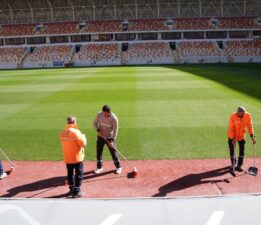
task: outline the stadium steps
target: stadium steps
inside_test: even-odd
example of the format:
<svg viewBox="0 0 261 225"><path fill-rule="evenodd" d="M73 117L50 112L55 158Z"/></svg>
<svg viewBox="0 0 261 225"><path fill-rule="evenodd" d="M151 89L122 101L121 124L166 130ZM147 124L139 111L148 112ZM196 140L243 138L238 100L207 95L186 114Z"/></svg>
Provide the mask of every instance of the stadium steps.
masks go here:
<svg viewBox="0 0 261 225"><path fill-rule="evenodd" d="M23 65L24 61L26 58L30 53L30 48L27 48L22 56L19 61L17 65L17 68L23 68Z"/></svg>
<svg viewBox="0 0 261 225"><path fill-rule="evenodd" d="M227 43L226 42L222 42L224 43L224 47L223 52L224 52L226 57L227 57L228 63L234 63L234 61L233 57L229 52L227 48Z"/></svg>
<svg viewBox="0 0 261 225"><path fill-rule="evenodd" d="M180 60L178 55L177 50L173 50L172 52L173 52L174 59L174 63L179 64L180 64Z"/></svg>
<svg viewBox="0 0 261 225"><path fill-rule="evenodd" d="M121 53L121 64L124 65L127 63L127 53L128 52L124 51L122 52Z"/></svg>
<svg viewBox="0 0 261 225"><path fill-rule="evenodd" d="M234 61L233 56L229 53L227 49L224 51L227 57L228 61L228 63L234 63Z"/></svg>
<svg viewBox="0 0 261 225"><path fill-rule="evenodd" d="M68 65L74 64L73 63L74 54L76 53L76 48L74 45L71 49L71 53L68 61Z"/></svg>

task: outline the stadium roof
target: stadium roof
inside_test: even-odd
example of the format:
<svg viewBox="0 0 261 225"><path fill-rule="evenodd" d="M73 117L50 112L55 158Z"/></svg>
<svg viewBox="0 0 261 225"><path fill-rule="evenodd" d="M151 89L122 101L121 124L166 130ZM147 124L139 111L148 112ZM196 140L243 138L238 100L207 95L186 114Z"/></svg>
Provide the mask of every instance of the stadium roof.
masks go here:
<svg viewBox="0 0 261 225"><path fill-rule="evenodd" d="M39 22L77 21L88 20L110 20L136 18L180 18L189 17L220 17L243 16L250 16L261 17L261 0L185 0L135 0L131 1L125 0L0 0L0 20L2 24L30 23Z"/></svg>

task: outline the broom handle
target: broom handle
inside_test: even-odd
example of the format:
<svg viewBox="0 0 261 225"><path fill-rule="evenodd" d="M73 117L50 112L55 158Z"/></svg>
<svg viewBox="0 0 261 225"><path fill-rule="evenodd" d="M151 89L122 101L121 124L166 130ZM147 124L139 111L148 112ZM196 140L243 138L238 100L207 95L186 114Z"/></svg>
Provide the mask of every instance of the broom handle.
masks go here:
<svg viewBox="0 0 261 225"><path fill-rule="evenodd" d="M236 142L234 142L233 145L234 150L233 151L233 173L235 173L235 169L236 165L235 166L236 162L236 151L235 153L236 149Z"/></svg>
<svg viewBox="0 0 261 225"><path fill-rule="evenodd" d="M10 165L13 165L12 161L11 161L3 151L1 148L0 150L2 154L8 161Z"/></svg>
<svg viewBox="0 0 261 225"><path fill-rule="evenodd" d="M129 163L133 168L136 168L132 163L128 161L126 157L115 147L113 145L113 149L115 149L120 155L124 160L125 158L125 161ZM107 142L105 143L109 144L109 140L108 142L106 138L102 136L102 138Z"/></svg>
<svg viewBox="0 0 261 225"><path fill-rule="evenodd" d="M256 154L256 144L254 144L254 166L255 168L255 164Z"/></svg>

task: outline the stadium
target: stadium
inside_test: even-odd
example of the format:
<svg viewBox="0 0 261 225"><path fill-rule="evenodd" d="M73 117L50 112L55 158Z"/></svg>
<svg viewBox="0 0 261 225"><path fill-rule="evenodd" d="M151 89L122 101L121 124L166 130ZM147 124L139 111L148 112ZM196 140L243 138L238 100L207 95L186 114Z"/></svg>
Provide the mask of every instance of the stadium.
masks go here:
<svg viewBox="0 0 261 225"><path fill-rule="evenodd" d="M222 225L260 224L261 180L258 170L261 164L259 141L261 126L261 1L257 0L139 0L0 0L0 159L8 176L0 181L0 225L15 224L100 224L105 225L122 224L193 224ZM66 118L70 115L76 116L79 129L88 137L85 152L83 181L81 188L86 194L81 198L68 197L67 174L59 137L66 124ZM119 127L116 152L120 154L123 172L117 175L109 150L104 149L104 172L95 175L96 163L96 140L98 132L92 127L95 116L107 103L118 117ZM231 147L228 143L227 136L230 115L237 110L240 105L252 116L254 133L249 127L245 127L245 154L243 171L231 171ZM241 156L238 150L243 144L239 142L233 146L238 162ZM255 173L249 172L251 167L255 169ZM253 142L253 137L257 139L257 144Z"/></svg>
<svg viewBox="0 0 261 225"><path fill-rule="evenodd" d="M260 62L260 44L261 22L259 18L260 14L260 1L254 1L181 1L132 1L118 1L113 1L24 1L1 1L1 25L0 30L1 60L0 68L34 68L71 66L118 65L201 63Z"/></svg>

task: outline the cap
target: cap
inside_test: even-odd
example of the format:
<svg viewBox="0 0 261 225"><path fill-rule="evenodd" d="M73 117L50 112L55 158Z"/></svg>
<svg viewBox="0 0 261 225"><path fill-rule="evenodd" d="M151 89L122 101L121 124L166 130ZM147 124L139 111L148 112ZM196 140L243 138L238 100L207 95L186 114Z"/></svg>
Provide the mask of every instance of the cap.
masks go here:
<svg viewBox="0 0 261 225"><path fill-rule="evenodd" d="M67 124L75 124L76 122L76 117L74 116L70 116L68 117L67 118Z"/></svg>
<svg viewBox="0 0 261 225"><path fill-rule="evenodd" d="M246 112L246 108L243 106L239 106L237 110L237 112Z"/></svg>
<svg viewBox="0 0 261 225"><path fill-rule="evenodd" d="M110 112L111 110L110 106L108 105L104 105L102 109L103 112Z"/></svg>

